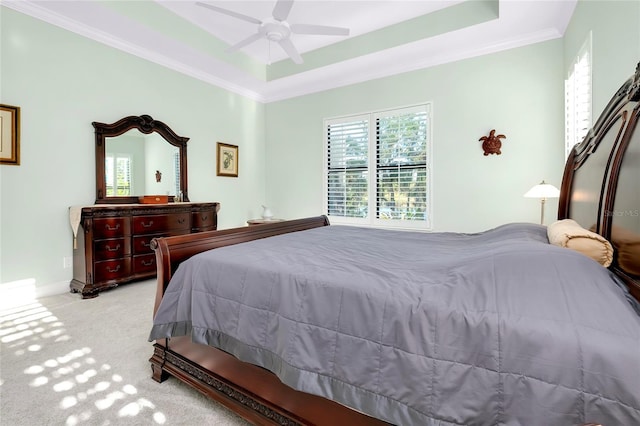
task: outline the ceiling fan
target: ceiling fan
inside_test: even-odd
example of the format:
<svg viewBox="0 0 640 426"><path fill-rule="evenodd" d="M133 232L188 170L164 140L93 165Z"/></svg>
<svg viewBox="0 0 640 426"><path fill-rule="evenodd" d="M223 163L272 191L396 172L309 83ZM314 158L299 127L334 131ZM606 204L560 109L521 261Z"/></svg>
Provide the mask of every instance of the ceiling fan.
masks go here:
<svg viewBox="0 0 640 426"><path fill-rule="evenodd" d="M292 60L297 64L303 63L303 59L293 44L290 38L291 34L328 35L349 35L349 29L340 27L306 24L290 24L286 21L295 0L277 0L272 12L272 16L261 20L243 14L202 2L195 2L199 6L258 25L258 29L256 33L231 46L227 51L232 52L263 38L273 42L277 42Z"/></svg>

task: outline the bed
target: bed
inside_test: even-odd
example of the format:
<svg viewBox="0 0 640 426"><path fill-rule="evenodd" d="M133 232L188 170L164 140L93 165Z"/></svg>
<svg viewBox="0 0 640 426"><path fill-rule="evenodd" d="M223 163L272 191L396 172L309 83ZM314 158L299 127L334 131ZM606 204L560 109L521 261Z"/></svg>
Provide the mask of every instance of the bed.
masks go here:
<svg viewBox="0 0 640 426"><path fill-rule="evenodd" d="M634 75L621 86L583 142L574 148L565 167L559 202L559 224L570 222L585 233L586 241L612 248L606 264L577 250L550 243L551 227L517 222L474 234L423 233L331 226L326 216L153 240L158 266L158 283L150 341L155 341L151 362L153 379L161 382L171 375L226 406L254 424L307 425L518 425L635 424L640 418L640 139L637 123L640 113L640 63Z"/></svg>

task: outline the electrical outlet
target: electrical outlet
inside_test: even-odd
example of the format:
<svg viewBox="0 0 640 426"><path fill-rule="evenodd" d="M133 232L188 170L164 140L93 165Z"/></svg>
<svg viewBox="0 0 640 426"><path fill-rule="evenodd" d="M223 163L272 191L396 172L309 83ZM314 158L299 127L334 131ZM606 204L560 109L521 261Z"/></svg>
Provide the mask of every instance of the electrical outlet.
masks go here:
<svg viewBox="0 0 640 426"><path fill-rule="evenodd" d="M68 256L63 258L63 268L66 269L71 268L72 266L72 257Z"/></svg>

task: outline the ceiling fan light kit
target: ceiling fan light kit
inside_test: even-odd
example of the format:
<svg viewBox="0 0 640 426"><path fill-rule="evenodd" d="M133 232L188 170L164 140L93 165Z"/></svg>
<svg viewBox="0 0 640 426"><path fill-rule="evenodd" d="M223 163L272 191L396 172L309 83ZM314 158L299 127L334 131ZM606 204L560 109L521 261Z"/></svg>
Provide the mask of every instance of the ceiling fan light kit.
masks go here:
<svg viewBox="0 0 640 426"><path fill-rule="evenodd" d="M258 25L257 32L250 36L231 46L226 50L229 52L234 52L258 40L263 38L269 41L278 43L294 63L299 64L303 64L303 59L295 47L291 40L291 34L320 35L345 36L349 35L350 30L346 28L309 24L289 24L286 20L290 12L294 2L293 0L277 0L272 12L272 16L262 20L203 2L196 2L197 5L214 11L223 14Z"/></svg>
<svg viewBox="0 0 640 426"><path fill-rule="evenodd" d="M281 22L271 18L266 20L261 24L258 30L258 34L259 33L270 41L279 42L282 40L290 37L291 31L289 24L286 22Z"/></svg>

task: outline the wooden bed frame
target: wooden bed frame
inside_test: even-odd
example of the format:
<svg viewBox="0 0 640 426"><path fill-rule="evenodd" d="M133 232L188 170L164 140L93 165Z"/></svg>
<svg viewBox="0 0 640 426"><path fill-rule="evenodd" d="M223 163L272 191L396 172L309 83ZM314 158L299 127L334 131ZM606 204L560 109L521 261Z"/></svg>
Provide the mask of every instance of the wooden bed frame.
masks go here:
<svg viewBox="0 0 640 426"><path fill-rule="evenodd" d="M559 219L572 218L584 227L589 228L611 240L613 229L625 230L627 244L631 235L632 247L640 246L640 193L640 131L635 132L640 114L640 63L634 77L628 80L614 96L597 122L584 141L573 150L565 167L559 203ZM189 337L156 340L153 355L150 359L154 380L161 382L171 375L231 409L250 422L260 425L337 425L382 425L386 423L350 409L327 399L297 391L281 383L275 375L257 366L245 363L218 349L191 342ZM158 284L154 313L157 309L172 275L181 262L202 251L291 232L329 225L328 219L324 216L197 234L156 239L151 243L156 253L158 269ZM615 261L610 269L624 281L635 298L640 300L640 255L633 254L633 264ZM616 252L624 248L613 240Z"/></svg>

